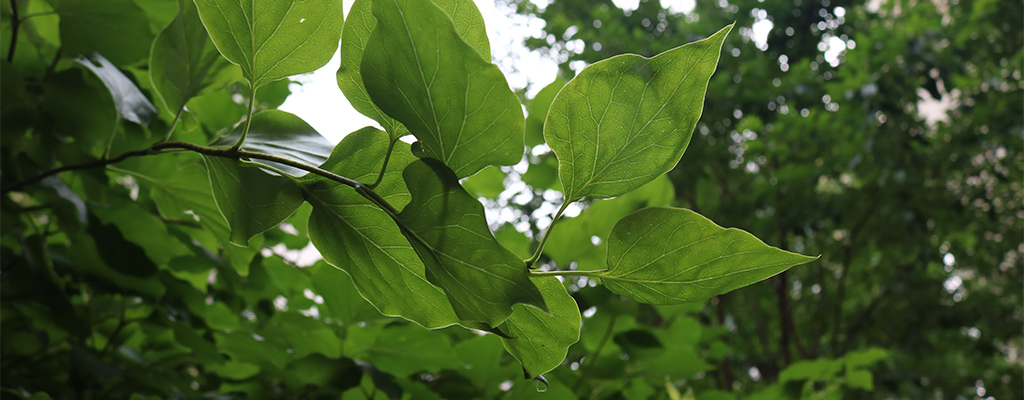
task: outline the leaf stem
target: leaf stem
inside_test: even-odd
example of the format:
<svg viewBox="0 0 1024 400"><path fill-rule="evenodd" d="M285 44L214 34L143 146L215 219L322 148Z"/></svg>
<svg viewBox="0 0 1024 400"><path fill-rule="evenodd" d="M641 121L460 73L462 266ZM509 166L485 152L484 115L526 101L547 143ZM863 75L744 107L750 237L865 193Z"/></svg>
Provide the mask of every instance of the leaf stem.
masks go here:
<svg viewBox="0 0 1024 400"><path fill-rule="evenodd" d="M379 185L382 180L386 170L389 160L394 148L395 143L397 142L398 138L390 138L389 144L380 172L375 182L367 186L370 189L374 189Z"/></svg>
<svg viewBox="0 0 1024 400"><path fill-rule="evenodd" d="M528 272L531 277L562 276L596 276L603 272L607 271L607 269L602 270L562 270L544 271L540 271L532 270Z"/></svg>
<svg viewBox="0 0 1024 400"><path fill-rule="evenodd" d="M164 139L165 142L170 140L176 127L179 122L184 110L184 106L178 110Z"/></svg>
<svg viewBox="0 0 1024 400"><path fill-rule="evenodd" d="M231 148L233 150L240 150L250 128L255 108L256 92L258 88L252 81L250 84L250 94L248 111L247 112L247 116L244 127L239 139Z"/></svg>
<svg viewBox="0 0 1024 400"><path fill-rule="evenodd" d="M11 11L12 35L8 53L7 58L7 62L12 62L15 52L21 20L19 17L19 13L16 0L10 0Z"/></svg>
<svg viewBox="0 0 1024 400"><path fill-rule="evenodd" d="M568 206L576 200L572 201L565 201L553 218L551 223L544 232L540 241L533 255L529 259L523 260L526 264L527 268L533 268L534 264L538 261L542 254L547 240L554 226Z"/></svg>

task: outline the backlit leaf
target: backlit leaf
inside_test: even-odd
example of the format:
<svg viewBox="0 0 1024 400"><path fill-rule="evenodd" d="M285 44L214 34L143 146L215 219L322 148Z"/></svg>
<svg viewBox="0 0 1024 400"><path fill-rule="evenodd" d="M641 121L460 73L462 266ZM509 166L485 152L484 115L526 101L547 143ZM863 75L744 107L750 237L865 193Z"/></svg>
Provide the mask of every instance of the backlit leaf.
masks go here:
<svg viewBox="0 0 1024 400"><path fill-rule="evenodd" d="M649 58L628 54L616 56L590 65L564 87L553 100L544 125L544 137L559 159L559 176L568 199L576 200L586 196L600 198L617 196L634 189L671 170L682 156L702 111L704 96L708 81L716 68L722 43L733 26L728 26L707 39L687 44Z"/></svg>
<svg viewBox="0 0 1024 400"><path fill-rule="evenodd" d="M209 156L204 156L209 176L210 183L216 204L221 213L228 222L231 230L231 242L244 247L248 245L249 238L277 226L297 209L303 203L303 197L296 183L290 178L270 174L258 168L243 165L231 159Z"/></svg>
<svg viewBox="0 0 1024 400"><path fill-rule="evenodd" d="M462 39L448 15L431 2L415 0L374 1L372 11L378 23L367 42L360 70L371 99L383 112L402 123L419 140L426 155L442 161L460 177L469 176L489 165L511 165L520 161L524 151L523 132L524 120L521 105L498 68Z"/></svg>
<svg viewBox="0 0 1024 400"><path fill-rule="evenodd" d="M402 230L426 266L426 276L431 282L444 290L456 313L462 320L481 322L493 327L505 320L512 312L512 305L518 303L532 304L546 311L545 301L537 287L529 278L526 265L521 258L499 244L488 228L483 206L463 189L450 169L433 159L421 159L409 165L402 174L413 198L398 216L408 230Z"/></svg>
<svg viewBox="0 0 1024 400"><path fill-rule="evenodd" d="M327 63L337 48L343 24L342 1L326 0L253 0L249 1L233 0L195 0L201 18L217 48L227 59L241 66L245 78L255 87L280 78L313 71Z"/></svg>
<svg viewBox="0 0 1024 400"><path fill-rule="evenodd" d="M429 328L437 328L457 323L458 319L443 292L426 280L424 265L391 217L347 186L311 175L302 179L305 195L313 207L309 222L310 238L328 263L347 272L361 295L385 315L403 317ZM364 128L347 136L338 144L329 160L321 168L361 181L375 181L388 146L389 137L378 129ZM410 197L400 173L404 167L414 160L406 143L398 142L396 146L384 178L374 191L396 207L404 206Z"/></svg>
<svg viewBox="0 0 1024 400"><path fill-rule="evenodd" d="M725 229L691 210L654 207L635 212L621 219L611 231L608 250L608 270L597 275L608 289L641 302L656 304L669 304L703 300L763 280L796 265L816 259L768 246L752 235L739 229Z"/></svg>
<svg viewBox="0 0 1024 400"><path fill-rule="evenodd" d="M513 314L498 328L511 338L501 338L506 350L522 363L527 378L538 376L555 368L565 359L568 347L580 340L581 316L576 302L567 292L561 281L554 277L532 279L543 295L551 313L542 311L534 307L521 304L515 305Z"/></svg>

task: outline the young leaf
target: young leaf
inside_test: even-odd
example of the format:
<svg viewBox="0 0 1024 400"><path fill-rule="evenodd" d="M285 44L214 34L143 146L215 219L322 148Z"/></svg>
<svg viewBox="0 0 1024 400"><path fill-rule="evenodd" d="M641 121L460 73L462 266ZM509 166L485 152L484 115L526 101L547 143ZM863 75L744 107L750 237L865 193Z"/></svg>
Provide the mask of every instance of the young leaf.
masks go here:
<svg viewBox="0 0 1024 400"><path fill-rule="evenodd" d="M393 139L408 133L400 123L383 112L371 101L364 85L360 70L364 49L371 33L377 24L371 10L372 0L355 0L349 11L342 37L341 46L342 60L336 76L339 87L356 110L379 122ZM483 55L491 55L482 17L472 0L435 0L434 3L450 16L461 38Z"/></svg>
<svg viewBox="0 0 1024 400"><path fill-rule="evenodd" d="M337 48L343 24L342 2L331 0L254 0L250 1L228 0L195 0L201 18L217 48L229 60L242 68L243 76L255 87L280 78L312 71L327 63Z"/></svg>
<svg viewBox="0 0 1024 400"><path fill-rule="evenodd" d="M457 323L458 319L443 291L426 280L424 265L391 217L347 186L311 175L302 179L306 198L313 206L309 224L310 238L328 263L347 272L361 295L377 308L382 314L406 318L428 328L437 328ZM321 168L361 181L371 181L377 178L388 146L389 136L378 130L368 127L350 134L339 143L328 161ZM400 175L403 168L414 160L407 144L399 142L394 149L385 176L374 191L394 206L403 206L409 199L408 191Z"/></svg>
<svg viewBox="0 0 1024 400"><path fill-rule="evenodd" d="M544 125L544 137L559 159L559 176L568 200L576 200L586 196L600 198L617 196L630 191L669 171L680 159L690 139L695 125L701 114L707 83L716 68L722 43L731 29L731 24L707 39L687 44L649 58L628 54L618 56L592 64L566 85L553 100Z"/></svg>
<svg viewBox="0 0 1024 400"><path fill-rule="evenodd" d="M296 183L290 178L270 174L258 168L242 166L236 161L220 157L202 156L206 163L214 199L218 208L231 228L231 243L245 247L251 237L278 225L294 212L303 203L303 197Z"/></svg>
<svg viewBox="0 0 1024 400"><path fill-rule="evenodd" d="M150 56L150 78L156 93L170 113L176 113L194 96L219 81L228 83L238 70L220 56L201 22L195 4L191 1L179 1L180 11L175 18L154 40Z"/></svg>
<svg viewBox="0 0 1024 400"><path fill-rule="evenodd" d="M523 134L524 118L520 104L498 68L460 37L451 19L432 2L417 0L386 0L373 2L373 11L377 24L367 43L360 70L371 99L384 112L402 123L419 140L425 155L443 161L459 178L471 175L489 165L511 165L521 161L524 149Z"/></svg>
<svg viewBox="0 0 1024 400"><path fill-rule="evenodd" d="M653 304L673 304L703 300L765 279L792 267L816 259L768 246L751 234L735 228L725 229L691 210L657 207L640 210L624 217L617 223L610 234L608 252L608 270L597 275L609 290L641 302Z"/></svg>
<svg viewBox="0 0 1024 400"><path fill-rule="evenodd" d="M426 275L430 282L442 288L460 319L485 323L493 327L505 320L512 312L512 306L517 303L530 304L547 311L543 296L528 276L527 268L521 258L499 244L487 227L483 206L460 186L454 173L438 161L431 159L421 159L406 167L403 176L412 196L411 201L399 215L404 227L403 231L426 266Z"/></svg>
<svg viewBox="0 0 1024 400"><path fill-rule="evenodd" d="M520 361L527 378L535 377L554 369L565 359L569 347L580 339L581 317L577 303L567 292L562 283L556 277L542 277L533 280L541 291L550 310L550 314L530 306L519 304L513 306L514 312L498 329L511 338L501 338L507 351Z"/></svg>
<svg viewBox="0 0 1024 400"><path fill-rule="evenodd" d="M250 129L242 149L249 151L276 156L311 165L319 165L325 162L331 153L332 145L312 127L298 116L284 111L276 110L267 110L254 115ZM270 166L296 177L306 176L307 171L271 161L263 160L254 160L256 162ZM242 132L243 126L238 126L232 132L217 139L211 146L230 146L236 143Z"/></svg>
<svg viewBox="0 0 1024 400"><path fill-rule="evenodd" d="M91 70L103 83L109 91L113 99L118 117L142 125L147 125L157 111L154 105L149 101L138 87L113 64L101 55L93 53L89 58L83 57L76 58L75 61Z"/></svg>

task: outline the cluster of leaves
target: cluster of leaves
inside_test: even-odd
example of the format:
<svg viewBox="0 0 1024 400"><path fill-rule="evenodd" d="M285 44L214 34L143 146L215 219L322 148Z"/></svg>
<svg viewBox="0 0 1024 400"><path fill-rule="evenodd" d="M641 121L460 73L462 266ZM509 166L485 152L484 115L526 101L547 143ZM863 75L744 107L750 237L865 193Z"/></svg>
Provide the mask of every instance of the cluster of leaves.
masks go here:
<svg viewBox="0 0 1024 400"><path fill-rule="evenodd" d="M715 98L707 103L684 164L667 174L675 190L663 202L683 205L797 251L823 255L819 263L786 271L768 282L714 298L698 315L705 328L730 331L722 340L728 354L701 353L709 362L706 375L674 376L676 383L692 388L698 398L782 397L781 389L793 397L894 398L1021 397L1024 310L1021 233L1024 228L1024 124L1022 88L1024 45L1022 5L988 0L938 2L815 0L774 1L742 0L699 2L685 14L673 12L655 1L640 1L629 11L615 5L629 2L556 0L539 9L534 2L514 1L520 12L544 19L544 34L528 40L529 46L559 57L564 75L628 49L643 55L657 54L675 42L695 39L699 32L735 21L739 34L730 36L723 45L723 60L707 89ZM821 365L819 374L786 372L811 360L841 363L848 355L874 348L886 349L890 357L871 367L873 385L849 384L829 391L844 373ZM581 216L559 223L601 236L599 221L620 211L596 201ZM605 245L581 241L570 250L552 254L559 265L595 263ZM543 153L522 177L535 195L555 186L536 178L550 156ZM583 333L604 331L607 326L584 319ZM754 25L767 29L764 44L755 40ZM545 207L536 200L522 208L527 215ZM605 382L594 378L580 388L598 390ZM556 82L536 95L535 103L562 84ZM829 60L831 49L840 39L843 46ZM926 111L926 100L942 105ZM659 329L655 320L642 329ZM639 375L635 381L658 382Z"/></svg>
<svg viewBox="0 0 1024 400"><path fill-rule="evenodd" d="M754 283L812 259L768 246L747 232L722 228L691 210L667 207L639 208L681 158L702 110L704 94L730 26L709 37L648 58L626 54L591 65L530 116L544 120L542 138L555 154L562 205L528 257L504 247L489 229L482 204L459 183L488 167L520 163L525 149L523 107L491 59L480 13L470 1L356 0L344 24L340 0L240 2L234 1L33 0L6 4L3 9L3 229L3 376L5 393L34 398L202 397L206 393L267 397L465 397L501 395L500 381L522 374L567 393L572 371L549 383L540 376L563 363L569 348L580 339L581 315L577 300L600 301L608 332L584 341L594 363L622 361L619 355L599 357L611 337L620 348L658 349L645 368L651 375L676 375L701 338L686 310L645 306L649 316L663 322L664 333L635 329L614 320L640 306L613 306L623 298L662 305L700 301ZM338 85L355 107L385 127L358 129L334 147L298 117L275 109L287 92L285 77L321 68L338 48L343 52ZM545 243L568 205L586 199L626 206L613 226L605 220L607 251L600 268L555 270ZM307 268L276 254L305 248L311 241L325 260ZM614 295L567 286L555 275L578 276L603 283ZM591 235L564 229L561 241L590 240ZM518 361L518 367L502 361L502 348ZM651 386L630 388L650 396ZM413 135L412 146L398 139Z"/></svg>

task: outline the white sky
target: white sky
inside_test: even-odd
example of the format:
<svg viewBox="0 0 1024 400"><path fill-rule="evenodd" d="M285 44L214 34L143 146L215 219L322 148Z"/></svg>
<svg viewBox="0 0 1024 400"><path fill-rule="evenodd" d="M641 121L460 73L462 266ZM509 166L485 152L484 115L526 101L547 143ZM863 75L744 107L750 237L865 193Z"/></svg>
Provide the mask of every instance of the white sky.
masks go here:
<svg viewBox="0 0 1024 400"><path fill-rule="evenodd" d="M543 21L527 18L495 5L493 0L474 0L484 18L495 62L506 76L510 86L515 89L524 88L533 83L531 95L556 78L557 62L538 52L530 52L523 44L524 38L531 35L540 35L543 28ZM292 84L292 92L280 109L298 115L329 140L336 143L348 133L368 125L379 126L376 122L353 109L338 87L335 74L341 62L337 51L329 63L313 73L293 76L292 80L303 84ZM352 2L345 2L346 16Z"/></svg>

